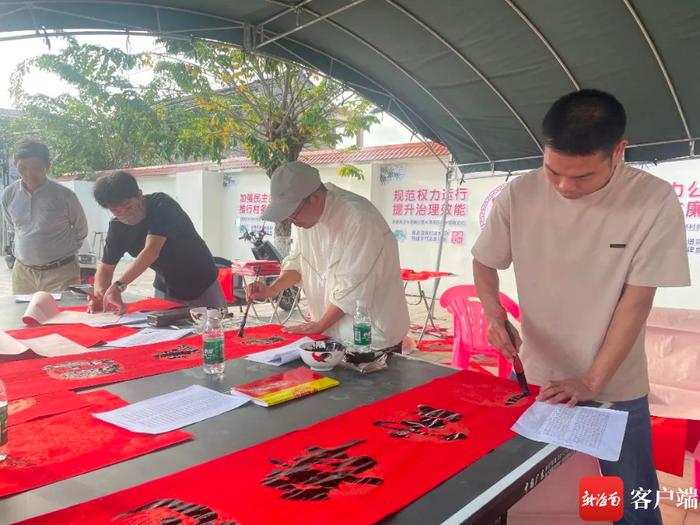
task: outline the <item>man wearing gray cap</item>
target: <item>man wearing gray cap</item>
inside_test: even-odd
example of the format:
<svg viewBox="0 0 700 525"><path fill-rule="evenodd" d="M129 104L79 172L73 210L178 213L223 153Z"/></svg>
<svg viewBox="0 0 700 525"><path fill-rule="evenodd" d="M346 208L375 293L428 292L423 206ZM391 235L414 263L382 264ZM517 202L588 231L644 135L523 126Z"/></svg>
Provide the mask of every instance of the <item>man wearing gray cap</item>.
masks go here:
<svg viewBox="0 0 700 525"><path fill-rule="evenodd" d="M268 286L263 283L254 283L247 288L248 300L263 300L277 295L287 288L300 283L306 294L312 321L286 329L291 333L323 333L338 340L353 341L353 315L358 301L369 310L372 326L372 348L400 351L402 341L408 331L409 317L400 274L398 244L386 221L373 204L363 197L330 184L322 184L317 168L295 160L277 168L271 178L271 202L261 217L265 221L280 222L287 219L298 228L297 237L292 253L284 260L280 277Z"/></svg>

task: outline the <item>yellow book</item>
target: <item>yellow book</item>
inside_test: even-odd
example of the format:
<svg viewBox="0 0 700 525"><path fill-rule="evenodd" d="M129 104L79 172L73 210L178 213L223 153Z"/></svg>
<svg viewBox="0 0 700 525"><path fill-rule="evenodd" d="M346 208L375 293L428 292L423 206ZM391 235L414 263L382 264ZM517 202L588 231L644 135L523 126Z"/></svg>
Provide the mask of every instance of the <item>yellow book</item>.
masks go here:
<svg viewBox="0 0 700 525"><path fill-rule="evenodd" d="M256 404L267 407L275 405L340 385L337 380L323 376L305 367L300 367L295 369L277 374L258 380L234 387L231 391L250 397Z"/></svg>

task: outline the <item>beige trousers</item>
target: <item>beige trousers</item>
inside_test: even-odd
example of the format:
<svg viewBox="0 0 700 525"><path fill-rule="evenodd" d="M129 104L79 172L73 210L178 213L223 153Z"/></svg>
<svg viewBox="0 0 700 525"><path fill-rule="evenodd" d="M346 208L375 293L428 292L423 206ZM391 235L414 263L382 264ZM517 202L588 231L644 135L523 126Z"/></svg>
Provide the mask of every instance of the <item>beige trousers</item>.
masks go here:
<svg viewBox="0 0 700 525"><path fill-rule="evenodd" d="M46 270L36 270L29 267L16 260L12 272L12 280L13 294L26 294L33 293L37 291L58 292L66 290L68 286L80 283L80 270L77 260L57 268Z"/></svg>

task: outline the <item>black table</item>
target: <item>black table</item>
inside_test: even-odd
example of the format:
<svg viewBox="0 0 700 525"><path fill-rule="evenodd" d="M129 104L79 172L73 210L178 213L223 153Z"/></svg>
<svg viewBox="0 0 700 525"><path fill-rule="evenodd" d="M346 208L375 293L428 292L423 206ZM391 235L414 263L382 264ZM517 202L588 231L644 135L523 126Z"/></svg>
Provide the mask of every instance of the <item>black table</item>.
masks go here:
<svg viewBox="0 0 700 525"><path fill-rule="evenodd" d="M387 370L366 376L339 368L325 374L340 380L340 386L311 396L268 409L251 404L185 428L196 439L62 481L12 496L0 499L0 524L10 523L66 507L171 474L320 421L362 405L374 402L437 378L453 374L455 369L397 355ZM570 455L568 450L538 443L516 436L394 515L384 519L385 523L417 524L438 523L493 523L503 516L508 509ZM103 387L131 403L196 384L224 392L232 386L295 367L299 362L277 368L236 358L227 362L225 375L221 377L206 376L199 367L123 382ZM6 329L20 326L19 319L26 305L14 304L12 298L2 297L0 301L0 325ZM78 301L66 297L62 303L69 304Z"/></svg>

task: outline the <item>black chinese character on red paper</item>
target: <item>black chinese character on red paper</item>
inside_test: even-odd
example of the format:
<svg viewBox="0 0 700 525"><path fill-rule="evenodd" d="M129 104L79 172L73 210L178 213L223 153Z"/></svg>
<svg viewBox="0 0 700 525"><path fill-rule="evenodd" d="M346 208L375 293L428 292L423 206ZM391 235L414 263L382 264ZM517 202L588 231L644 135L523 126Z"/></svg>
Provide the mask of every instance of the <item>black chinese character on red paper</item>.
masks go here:
<svg viewBox="0 0 700 525"><path fill-rule="evenodd" d="M71 361L53 365L47 365L42 368L51 378L65 380L82 380L117 374L123 371L122 366L118 363L111 359L96 359L92 360L83 360Z"/></svg>
<svg viewBox="0 0 700 525"><path fill-rule="evenodd" d="M436 409L426 405L418 405L416 413L418 418L411 420L403 420L399 422L391 421L375 421L374 425L390 430L389 437L406 439L419 436L433 440L448 441L462 440L467 438L466 434L460 431L452 432L444 432L450 428L447 428L461 421L462 415L456 412L440 409Z"/></svg>
<svg viewBox="0 0 700 525"><path fill-rule="evenodd" d="M362 474L377 466L377 462L369 456L349 456L346 452L352 447L364 442L364 440L356 440L333 448L325 448L313 446L307 448L307 454L293 459L290 463L274 459L269 460L281 468L270 473L262 482L265 486L281 490L283 499L312 501L327 500L334 491L347 490L345 484L364 485L379 485L384 482L381 478Z"/></svg>
<svg viewBox="0 0 700 525"><path fill-rule="evenodd" d="M284 337L276 336L272 336L265 338L257 338L249 339L242 341L242 344L247 345L264 345L264 346L273 344L285 341Z"/></svg>
<svg viewBox="0 0 700 525"><path fill-rule="evenodd" d="M220 513L206 506L190 503L175 499L162 499L116 516L113 521L121 525L143 525L147 524L170 525L183 525L187 524L200 525L236 525L236 521L220 519Z"/></svg>
<svg viewBox="0 0 700 525"><path fill-rule="evenodd" d="M194 357L198 354L201 354L201 350L186 344L182 344L173 349L163 351L155 354L154 357L157 359L180 359L185 358Z"/></svg>

